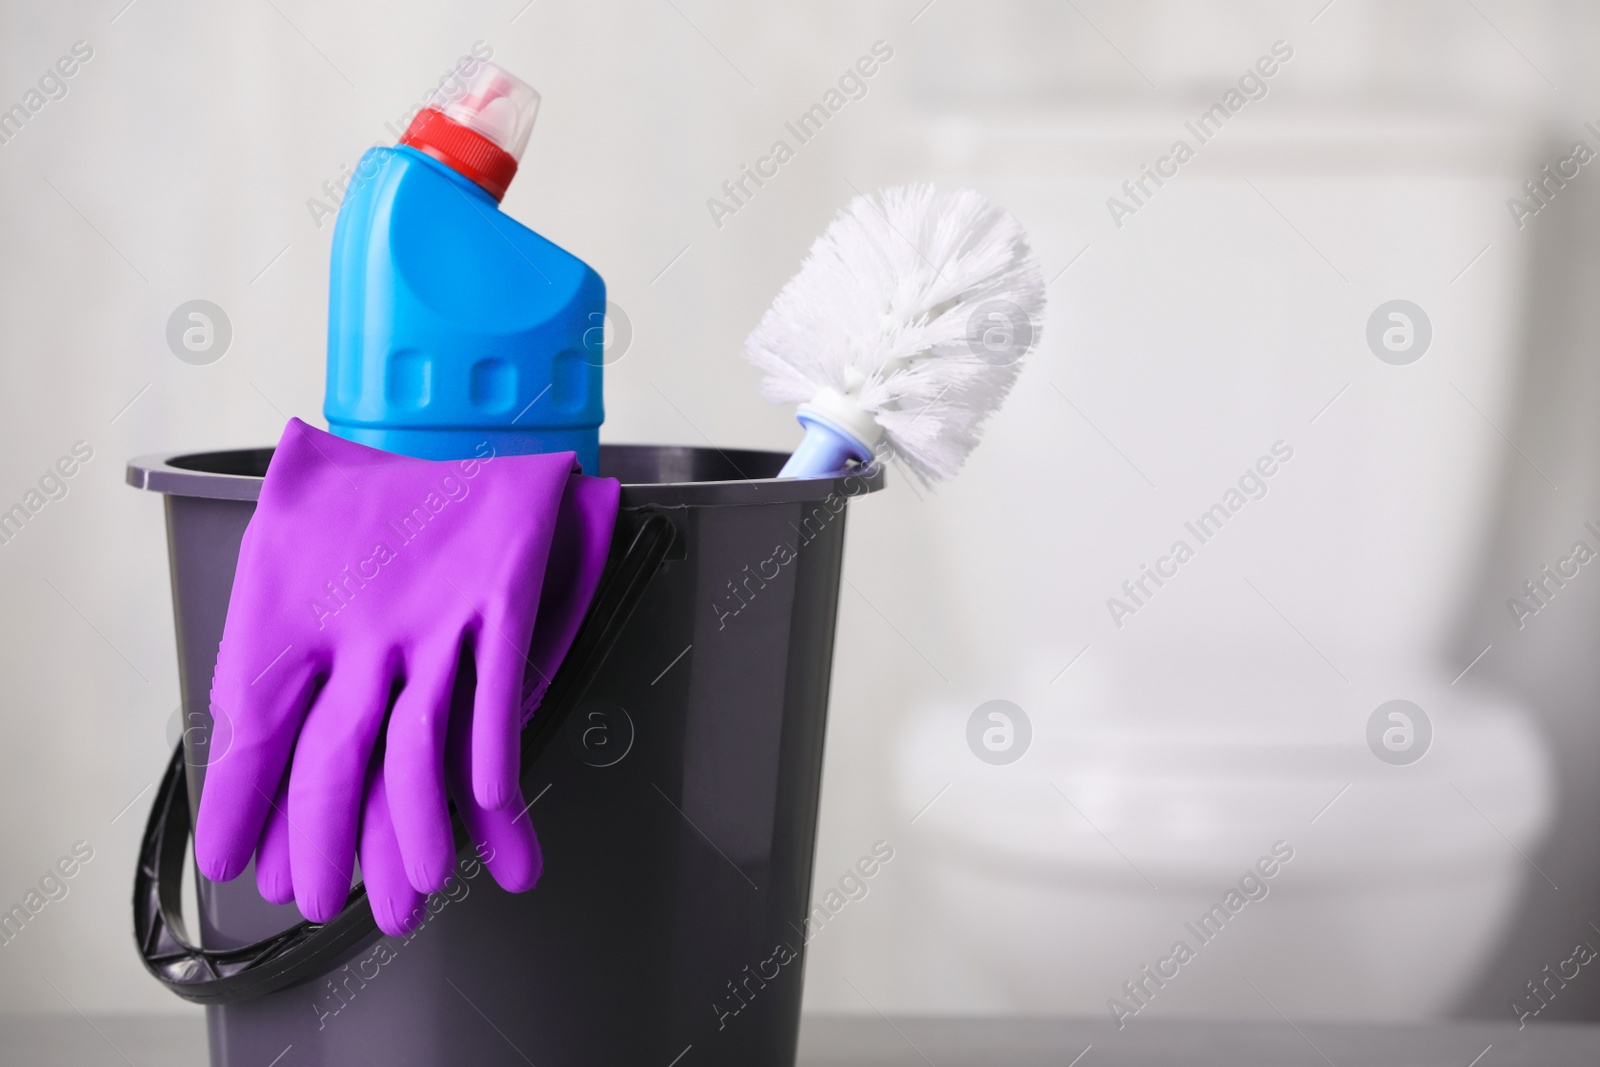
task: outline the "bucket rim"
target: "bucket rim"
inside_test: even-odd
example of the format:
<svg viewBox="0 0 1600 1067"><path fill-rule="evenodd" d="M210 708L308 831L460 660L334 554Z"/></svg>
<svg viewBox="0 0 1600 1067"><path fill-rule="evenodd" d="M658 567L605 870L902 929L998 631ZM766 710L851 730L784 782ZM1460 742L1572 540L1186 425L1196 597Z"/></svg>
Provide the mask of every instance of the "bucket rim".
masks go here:
<svg viewBox="0 0 1600 1067"><path fill-rule="evenodd" d="M851 497L875 492L884 487L884 466L876 463L804 478L749 477L733 479L622 483L620 505L625 508L652 506L719 506L820 501L835 495ZM127 461L126 482L132 487L169 496L254 502L258 499L263 479L259 474L233 472L253 467L264 468L274 446L250 448L201 450L147 454ZM786 453L758 450L647 444L601 444L602 466L606 457L670 452L686 464L698 457L738 470L776 471L788 457Z"/></svg>

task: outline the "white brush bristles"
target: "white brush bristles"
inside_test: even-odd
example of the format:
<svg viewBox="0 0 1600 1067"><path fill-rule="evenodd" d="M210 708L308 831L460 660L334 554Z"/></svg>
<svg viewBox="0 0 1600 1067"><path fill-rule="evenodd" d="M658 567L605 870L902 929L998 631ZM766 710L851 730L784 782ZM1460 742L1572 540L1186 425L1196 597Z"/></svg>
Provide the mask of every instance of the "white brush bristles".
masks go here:
<svg viewBox="0 0 1600 1067"><path fill-rule="evenodd" d="M744 346L744 356L764 372L763 393L774 402L806 402L830 390L874 416L892 453L926 485L952 477L977 442L984 421L998 408L1019 374L1021 358L1039 337L1045 286L1019 222L973 190L940 192L928 185L911 185L853 199L813 244L797 274L786 284Z"/></svg>

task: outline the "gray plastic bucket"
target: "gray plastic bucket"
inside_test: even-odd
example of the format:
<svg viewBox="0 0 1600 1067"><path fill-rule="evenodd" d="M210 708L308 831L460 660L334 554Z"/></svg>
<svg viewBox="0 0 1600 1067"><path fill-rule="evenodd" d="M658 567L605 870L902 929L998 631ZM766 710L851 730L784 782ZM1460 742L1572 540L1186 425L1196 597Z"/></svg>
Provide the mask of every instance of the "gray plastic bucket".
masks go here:
<svg viewBox="0 0 1600 1067"><path fill-rule="evenodd" d="M787 457L777 453L626 445L602 447L601 473L623 481L621 531L630 517L664 514L675 528L672 546L560 734L524 773L547 866L538 887L525 895L506 894L483 872L462 876L429 901L430 917L411 938L380 938L353 949L331 972L263 996L207 1006L212 1063L217 1067L380 1064L778 1066L795 1062L825 723L848 499L882 488L877 470L795 481L772 478ZM144 457L128 464L129 483L164 495L184 707L205 708L240 544L271 449ZM251 872L228 884L198 881L201 943L208 949L230 949L295 926L299 912L261 901ZM203 786L196 758L187 769L191 797Z"/></svg>

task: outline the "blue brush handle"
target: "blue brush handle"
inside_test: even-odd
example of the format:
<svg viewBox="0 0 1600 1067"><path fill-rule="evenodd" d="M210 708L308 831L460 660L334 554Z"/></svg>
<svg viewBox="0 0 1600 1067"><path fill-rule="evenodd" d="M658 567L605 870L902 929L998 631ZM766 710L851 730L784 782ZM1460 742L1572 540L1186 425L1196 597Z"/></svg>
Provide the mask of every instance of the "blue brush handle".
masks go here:
<svg viewBox="0 0 1600 1067"><path fill-rule="evenodd" d="M802 411L797 418L806 430L803 440L779 473L779 478L820 476L838 471L846 467L851 459L863 464L870 462L873 456L872 449L852 434L833 423Z"/></svg>

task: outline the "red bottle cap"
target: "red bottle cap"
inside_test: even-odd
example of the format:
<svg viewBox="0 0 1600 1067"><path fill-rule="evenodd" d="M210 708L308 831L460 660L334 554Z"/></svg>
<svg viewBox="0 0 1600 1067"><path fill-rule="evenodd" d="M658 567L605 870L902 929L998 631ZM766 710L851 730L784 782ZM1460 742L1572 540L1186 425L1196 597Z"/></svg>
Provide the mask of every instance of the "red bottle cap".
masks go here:
<svg viewBox="0 0 1600 1067"><path fill-rule="evenodd" d="M400 144L412 147L447 165L482 187L498 202L502 199L518 167L517 159L485 137L430 107L419 112L400 140Z"/></svg>

